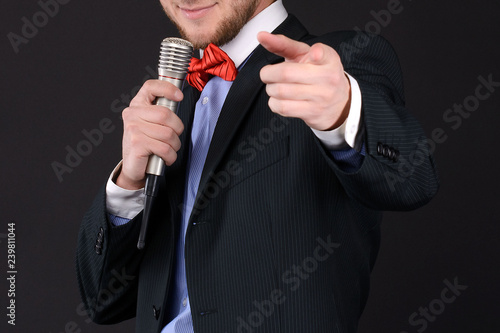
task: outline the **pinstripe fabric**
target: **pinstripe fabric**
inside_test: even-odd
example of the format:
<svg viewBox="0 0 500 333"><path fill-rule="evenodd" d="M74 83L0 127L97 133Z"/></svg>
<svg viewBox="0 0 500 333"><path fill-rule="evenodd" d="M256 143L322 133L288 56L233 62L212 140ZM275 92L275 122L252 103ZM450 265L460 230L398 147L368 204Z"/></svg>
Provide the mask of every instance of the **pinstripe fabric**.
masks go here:
<svg viewBox="0 0 500 333"><path fill-rule="evenodd" d="M433 160L425 144L423 131L413 117L405 110L399 66L391 47L380 37L363 35L361 44L355 32L340 32L317 37L310 36L295 18L289 17L276 32L310 43L321 42L332 46L339 52L346 72L356 79L362 91L365 155L357 171L343 170L301 120L282 118L272 113L267 106L268 97L257 73L265 65L283 60L258 47L238 75L226 99L217 123L201 177L196 199L186 232L185 261L194 332L321 332L354 333L369 292L369 276L379 248L381 210L412 210L428 202L437 191L438 185ZM113 323L131 317L136 308L137 332L159 332L170 318L165 314L165 300L171 292L172 259L175 241L172 237L180 227L171 221L180 220L179 206L183 201L178 189L183 187L186 153L181 151L178 160L165 175L154 217L152 237L144 254L134 250L138 231L134 220L125 226L111 228L106 220L103 191L84 219L79 237L77 264L81 292L84 298L95 296L113 277L108 270L123 265L140 277L100 308L87 301L91 316L97 322ZM192 119L190 113L197 98L194 89L187 89L178 112L187 125L187 133L181 140L185 147ZM376 153L380 143L400 150L399 160L395 161ZM96 236L102 226L105 234L102 255L96 254L94 248ZM157 319L153 314L153 307L161 309Z"/></svg>
<svg viewBox="0 0 500 333"><path fill-rule="evenodd" d="M90 317L103 324L115 322L117 317L124 320L134 317L136 313L136 305L137 282L135 274L138 270L143 254L133 248L138 239L129 239L128 235L138 233L140 225L136 223L129 223L121 227L111 227L106 220L106 213L97 208L105 203L105 191L103 186L99 192L91 208L85 216L81 225L79 236L79 246L82 250L77 253L76 262L77 272L81 272L78 276L81 295ZM98 255L95 250L97 236L102 227L104 236L102 255ZM135 276L132 280L125 279L119 286L114 282L110 285L109 281L118 281L116 275L121 276L125 269L125 276ZM107 307L111 297L116 303L116 307ZM110 247L121 252L108 253ZM113 228L113 237L107 237ZM127 253L126 258L119 253Z"/></svg>

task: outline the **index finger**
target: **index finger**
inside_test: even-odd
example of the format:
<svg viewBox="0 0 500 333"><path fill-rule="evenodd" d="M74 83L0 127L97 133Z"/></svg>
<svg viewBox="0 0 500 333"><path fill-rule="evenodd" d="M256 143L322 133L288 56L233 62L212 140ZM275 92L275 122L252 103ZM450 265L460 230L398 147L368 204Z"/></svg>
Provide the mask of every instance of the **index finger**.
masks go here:
<svg viewBox="0 0 500 333"><path fill-rule="evenodd" d="M309 45L302 42L296 41L289 38L283 35L274 35L267 32L260 32L257 36L258 40L263 47L267 50L290 61L299 61L301 57L307 54L310 49Z"/></svg>
<svg viewBox="0 0 500 333"><path fill-rule="evenodd" d="M148 105L152 105L157 97L163 97L169 100L174 101L181 101L183 98L183 94L181 90L171 83L166 81L156 80L147 80L143 85L137 94L133 99L130 104L130 106Z"/></svg>

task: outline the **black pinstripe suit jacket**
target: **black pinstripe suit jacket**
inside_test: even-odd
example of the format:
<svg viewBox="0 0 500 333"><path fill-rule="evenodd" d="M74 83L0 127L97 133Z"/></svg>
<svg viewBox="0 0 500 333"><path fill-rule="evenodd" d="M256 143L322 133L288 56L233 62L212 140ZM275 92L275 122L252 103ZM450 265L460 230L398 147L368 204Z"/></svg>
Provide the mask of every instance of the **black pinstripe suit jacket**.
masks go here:
<svg viewBox="0 0 500 333"><path fill-rule="evenodd" d="M354 173L346 173L324 148L311 131L301 120L281 118L269 110L264 85L259 78L259 70L265 65L283 60L259 46L239 74L228 95L216 127L202 175L196 204L188 226L185 248L187 280L195 332L354 332L368 295L370 274L379 246L379 224L382 210L411 210L428 202L438 188L433 160L428 151L424 134L417 122L405 111L399 63L391 47L382 38L351 32L339 32L317 37L310 36L296 18L290 16L275 32L310 43L321 42L333 46L341 56L345 70L357 80L361 89L366 156L360 169ZM76 259L80 291L92 320L107 325L137 316L137 332L158 332L171 319L167 307L175 258L174 251L180 222L190 130L195 102L200 94L188 87L178 113L187 127L181 138L183 145L176 163L167 168L154 209L154 217L145 251L136 250L141 215L122 227L112 227L106 217L104 188L99 194L82 222Z"/></svg>

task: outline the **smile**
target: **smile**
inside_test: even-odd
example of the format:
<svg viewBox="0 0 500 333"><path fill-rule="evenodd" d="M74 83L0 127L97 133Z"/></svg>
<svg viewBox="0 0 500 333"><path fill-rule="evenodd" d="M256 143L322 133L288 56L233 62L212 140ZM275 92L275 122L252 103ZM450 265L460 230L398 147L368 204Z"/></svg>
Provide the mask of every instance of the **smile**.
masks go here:
<svg viewBox="0 0 500 333"><path fill-rule="evenodd" d="M179 8L186 18L193 20L196 20L201 18L205 16L210 10L214 8L217 3L213 3L215 4L209 6L197 8L185 8L179 7Z"/></svg>

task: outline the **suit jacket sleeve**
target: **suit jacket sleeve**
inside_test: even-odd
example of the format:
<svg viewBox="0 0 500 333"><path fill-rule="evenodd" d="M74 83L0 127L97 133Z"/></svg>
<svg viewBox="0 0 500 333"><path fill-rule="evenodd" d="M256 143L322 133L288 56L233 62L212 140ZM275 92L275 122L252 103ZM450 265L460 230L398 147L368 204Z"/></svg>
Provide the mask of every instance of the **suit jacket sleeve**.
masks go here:
<svg viewBox="0 0 500 333"><path fill-rule="evenodd" d="M79 289L88 314L93 321L100 324L113 324L134 317L136 313L137 291L137 281L139 265L142 258L142 252L138 250L136 246L140 227L141 214L123 226L114 226L108 221L105 200L105 188L103 187L99 192L92 205L84 217L78 236L78 244L76 256L76 266Z"/></svg>
<svg viewBox="0 0 500 333"><path fill-rule="evenodd" d="M399 63L394 51L387 41L379 36L353 32L340 42L330 42L341 57L345 71L355 78L359 84L362 96L362 117L366 154L359 169L352 173L343 171L326 151L322 149L326 158L342 184L348 195L370 208L380 210L408 210L417 208L428 202L438 190L438 181L433 158L429 150L424 132L415 118L405 110L402 79ZM326 42L332 36L326 35Z"/></svg>

